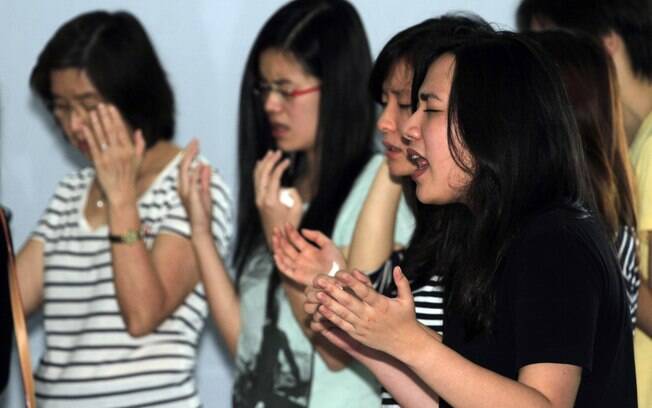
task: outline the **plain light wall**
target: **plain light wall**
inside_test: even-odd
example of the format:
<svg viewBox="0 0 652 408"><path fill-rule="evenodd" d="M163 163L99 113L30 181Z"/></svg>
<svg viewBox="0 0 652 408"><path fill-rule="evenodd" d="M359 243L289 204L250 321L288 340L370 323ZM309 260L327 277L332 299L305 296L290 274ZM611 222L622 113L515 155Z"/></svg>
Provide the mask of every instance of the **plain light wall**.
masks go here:
<svg viewBox="0 0 652 408"><path fill-rule="evenodd" d="M28 88L28 78L37 56L47 41L62 23L83 12L97 9L126 10L134 14L141 20L154 44L175 92L177 111L176 142L183 147L193 136L200 139L202 152L222 174L235 196L237 180L237 110L240 81L243 67L252 42L265 21L284 1L274 0L68 0L0 0L0 37L2 56L0 67L0 201L13 210L12 228L16 245L20 247L34 226L48 202L58 181L64 176L84 164L80 156L66 145L52 121ZM366 28L374 57L394 33L425 19L452 11L472 11L503 29L512 29L517 0L353 0ZM231 363L209 317L208 328L201 341L197 371L200 393L206 407L230 407ZM10 408L22 406L22 398L17 365L14 360L11 383L0 402L0 406ZM39 317L29 320L33 365L37 364L43 349L43 334Z"/></svg>

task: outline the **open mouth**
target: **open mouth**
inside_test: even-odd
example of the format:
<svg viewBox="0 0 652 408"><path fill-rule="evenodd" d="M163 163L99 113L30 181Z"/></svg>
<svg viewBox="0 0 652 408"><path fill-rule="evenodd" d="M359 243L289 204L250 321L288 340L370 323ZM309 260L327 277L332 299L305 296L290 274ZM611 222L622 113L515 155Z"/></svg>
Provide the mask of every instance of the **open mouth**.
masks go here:
<svg viewBox="0 0 652 408"><path fill-rule="evenodd" d="M417 171L423 171L429 166L429 162L426 158L422 156L414 150L408 147L407 152L407 160L409 161L416 167Z"/></svg>

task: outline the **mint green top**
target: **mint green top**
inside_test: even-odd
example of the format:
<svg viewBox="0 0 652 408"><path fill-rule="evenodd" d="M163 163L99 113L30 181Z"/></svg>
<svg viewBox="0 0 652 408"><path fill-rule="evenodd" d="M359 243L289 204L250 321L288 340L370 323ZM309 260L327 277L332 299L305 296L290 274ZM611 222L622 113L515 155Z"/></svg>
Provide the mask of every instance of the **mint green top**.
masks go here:
<svg viewBox="0 0 652 408"><path fill-rule="evenodd" d="M239 398L254 394L264 403L258 407L291 406L316 408L321 407L380 407L380 385L366 368L354 361L341 371L330 371L304 334L295 318L282 288L275 293L279 312L277 327L282 333L266 334L276 344L264 353L260 353L265 323L266 296L270 274L273 270L273 262L266 248L261 248L251 259L241 278L239 286L242 324L236 359L236 382L234 386L235 406L247 406L251 401L239 402ZM348 246L351 242L356 222L374 178L382 161L382 155L373 155L354 184L337 217L334 230L331 238L338 247ZM405 202L401 200L395 226L395 242L406 246L414 228L414 220ZM259 373L256 366L263 361L269 364L270 359L278 365L273 374ZM309 401L305 396L309 388Z"/></svg>

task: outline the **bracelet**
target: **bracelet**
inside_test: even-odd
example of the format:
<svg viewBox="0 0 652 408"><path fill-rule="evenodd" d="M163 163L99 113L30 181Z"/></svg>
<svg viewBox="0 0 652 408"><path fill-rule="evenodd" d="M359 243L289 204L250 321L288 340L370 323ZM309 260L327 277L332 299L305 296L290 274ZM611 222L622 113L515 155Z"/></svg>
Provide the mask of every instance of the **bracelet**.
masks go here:
<svg viewBox="0 0 652 408"><path fill-rule="evenodd" d="M125 244L130 245L142 239L142 236L139 230L133 230L129 229L126 233L120 235L116 235L110 234L108 236L110 243L115 244Z"/></svg>

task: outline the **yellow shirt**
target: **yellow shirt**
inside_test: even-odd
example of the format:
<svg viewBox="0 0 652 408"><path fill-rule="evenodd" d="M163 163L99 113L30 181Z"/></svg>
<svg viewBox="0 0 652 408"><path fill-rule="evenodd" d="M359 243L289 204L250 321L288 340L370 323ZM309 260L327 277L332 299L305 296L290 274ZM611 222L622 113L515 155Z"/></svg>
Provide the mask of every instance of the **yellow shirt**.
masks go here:
<svg viewBox="0 0 652 408"><path fill-rule="evenodd" d="M652 229L652 114L650 112L643 122L630 148L630 156L636 177L637 187L637 219L640 242L640 269L643 276L649 279L648 272L648 234ZM635 335L634 343L636 363L636 372L639 404L640 408L652 408L652 339L637 328Z"/></svg>

